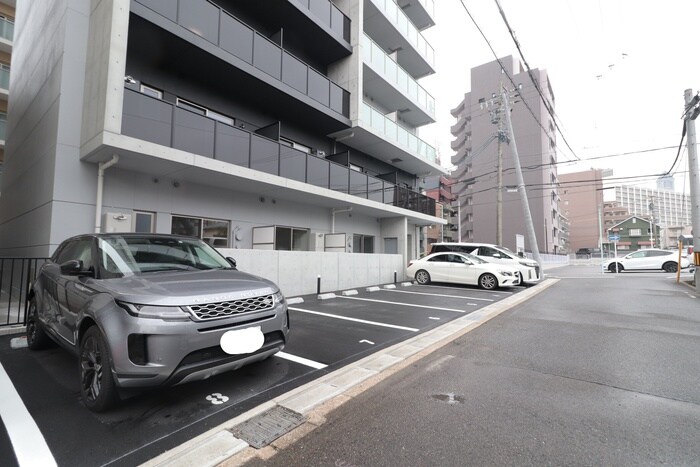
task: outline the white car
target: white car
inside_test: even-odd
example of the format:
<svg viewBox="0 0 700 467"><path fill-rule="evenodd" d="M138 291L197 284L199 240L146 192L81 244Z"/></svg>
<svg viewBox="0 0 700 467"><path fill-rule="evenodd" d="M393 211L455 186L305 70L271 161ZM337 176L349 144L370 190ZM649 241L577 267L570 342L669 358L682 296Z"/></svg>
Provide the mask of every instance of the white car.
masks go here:
<svg viewBox="0 0 700 467"><path fill-rule="evenodd" d="M491 263L469 254L449 252L431 254L420 259L411 260L407 268L407 274L412 277L420 284L427 284L433 281L477 285L487 290L491 290L497 287L513 286L520 283L518 270L509 266Z"/></svg>
<svg viewBox="0 0 700 467"><path fill-rule="evenodd" d="M533 285L539 282L542 278L538 263L530 259L520 257L508 249L504 247L492 244L473 242L441 242L432 244L430 252L433 253L451 251L470 254L478 257L485 261L497 264L505 265L516 268L520 275L520 280L523 285Z"/></svg>
<svg viewBox="0 0 700 467"><path fill-rule="evenodd" d="M607 261L604 265L605 269L611 272L621 272L625 270L662 270L668 272L676 272L678 269L678 259L679 255L678 251L656 249L652 248L637 251L630 253L623 257L615 258ZM682 269L689 267L690 263L686 255L681 254L681 258L680 265Z"/></svg>

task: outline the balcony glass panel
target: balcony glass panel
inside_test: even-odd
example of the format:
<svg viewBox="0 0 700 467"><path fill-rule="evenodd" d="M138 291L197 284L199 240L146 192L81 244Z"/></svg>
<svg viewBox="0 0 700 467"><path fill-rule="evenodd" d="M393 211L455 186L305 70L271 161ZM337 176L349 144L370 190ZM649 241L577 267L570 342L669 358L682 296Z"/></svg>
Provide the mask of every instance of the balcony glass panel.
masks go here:
<svg viewBox="0 0 700 467"><path fill-rule="evenodd" d="M178 2L178 23L182 26L212 43L218 44L219 22L219 17L220 9L206 0L190 0Z"/></svg>
<svg viewBox="0 0 700 467"><path fill-rule="evenodd" d="M276 79L281 79L281 49L275 44L261 35L256 33L254 39L254 54L253 63L255 67L263 71Z"/></svg>
<svg viewBox="0 0 700 467"><path fill-rule="evenodd" d="M308 67L302 62L285 51L283 54L282 75L282 81L303 93L306 94L307 90L307 85Z"/></svg>
<svg viewBox="0 0 700 467"><path fill-rule="evenodd" d="M254 31L250 28L233 17L226 12L222 12L221 19L220 47L235 56L251 64L253 63L253 49Z"/></svg>
<svg viewBox="0 0 700 467"><path fill-rule="evenodd" d="M354 170L350 170L350 194L363 198L367 198L368 175L358 172Z"/></svg>
<svg viewBox="0 0 700 467"><path fill-rule="evenodd" d="M308 95L312 98L326 106L330 106L330 81L324 76L312 69L309 69L308 90Z"/></svg>
<svg viewBox="0 0 700 467"><path fill-rule="evenodd" d="M321 20L325 24L330 26L331 22L331 3L327 0L309 0L309 10Z"/></svg>
<svg viewBox="0 0 700 467"><path fill-rule="evenodd" d="M329 188L329 169L330 161L313 156L307 156L307 177L306 182L313 185L324 188Z"/></svg>
<svg viewBox="0 0 700 467"><path fill-rule="evenodd" d="M336 191L344 193L348 193L349 183L349 168L335 163L330 163L330 189Z"/></svg>
<svg viewBox="0 0 700 467"><path fill-rule="evenodd" d="M388 82L393 85L424 110L432 117L435 117L435 109L434 98L414 79L377 44L364 33L362 41L363 60L370 65L373 70L378 73Z"/></svg>
<svg viewBox="0 0 700 467"><path fill-rule="evenodd" d="M384 201L383 197L384 183L383 181L372 176L368 176L368 199L374 201L383 203Z"/></svg>
<svg viewBox="0 0 700 467"><path fill-rule="evenodd" d="M344 90L334 83L330 82L330 108L336 112L345 115L346 113L346 108L349 102L349 98L346 99L346 93L344 93Z"/></svg>
<svg viewBox="0 0 700 467"><path fill-rule="evenodd" d="M181 108L175 107L173 122L173 136L172 143L174 148L193 153L213 158L214 150L215 120L197 114Z"/></svg>
<svg viewBox="0 0 700 467"><path fill-rule="evenodd" d="M278 176L279 160L279 155L280 147L279 143L251 133L251 159L250 168Z"/></svg>
<svg viewBox="0 0 700 467"><path fill-rule="evenodd" d="M435 149L417 137L401 127L364 102L362 104L361 121L370 127L388 140L418 155L423 159L434 163L436 162L435 153Z"/></svg>
<svg viewBox="0 0 700 467"><path fill-rule="evenodd" d="M216 132L215 159L246 167L250 167L250 144L251 134L245 131L217 121Z"/></svg>
<svg viewBox="0 0 700 467"><path fill-rule="evenodd" d="M4 141L6 138L7 116L7 113L0 113L0 140Z"/></svg>
<svg viewBox="0 0 700 467"><path fill-rule="evenodd" d="M166 146L171 146L173 106L161 100L147 96L133 90L125 89L124 98L124 108L122 118L122 133L136 138L142 139Z"/></svg>
<svg viewBox="0 0 700 467"><path fill-rule="evenodd" d="M156 12L174 22L177 21L177 12L178 6L177 2L170 0L139 0L139 2Z"/></svg>
<svg viewBox="0 0 700 467"><path fill-rule="evenodd" d="M305 152L297 150L287 146L281 145L280 148L280 176L302 182L306 182L306 161L309 156Z"/></svg>
<svg viewBox="0 0 700 467"><path fill-rule="evenodd" d="M420 55L433 67L435 66L434 50L418 30L393 0L371 0L377 7L392 23L401 34L402 33Z"/></svg>

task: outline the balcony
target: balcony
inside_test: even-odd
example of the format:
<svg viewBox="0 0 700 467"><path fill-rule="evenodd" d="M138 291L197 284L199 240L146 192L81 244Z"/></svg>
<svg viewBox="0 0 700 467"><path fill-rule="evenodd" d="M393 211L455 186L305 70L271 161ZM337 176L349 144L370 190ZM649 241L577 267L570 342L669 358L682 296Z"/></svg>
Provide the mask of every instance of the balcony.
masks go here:
<svg viewBox="0 0 700 467"><path fill-rule="evenodd" d="M365 32L385 50L398 51L397 55L398 61L404 69L414 77L419 78L435 72L435 57L434 50L420 32L394 0L365 0Z"/></svg>
<svg viewBox="0 0 700 467"><path fill-rule="evenodd" d="M299 59L279 45L247 25L226 11L205 0L183 0L168 2L157 2L153 0L137 0L132 6L132 12L139 16L130 21L128 57L144 57L143 61L156 60L174 74L191 73L199 80L208 80L212 87L223 86L221 77L226 75L230 94L230 83L235 83L236 95L259 96L259 104L268 104L273 112L288 110L298 118L298 105L293 105L293 100L304 102L335 117L347 126L349 112L349 93L324 75ZM144 51L143 44L150 44L159 51L156 57L147 56L150 51ZM187 42L172 39L172 33ZM148 23L154 23L162 28L154 28ZM207 73L201 73L206 68Z"/></svg>
<svg viewBox="0 0 700 467"><path fill-rule="evenodd" d="M0 94L6 94L9 89L10 73L10 67L4 64L0 64Z"/></svg>
<svg viewBox="0 0 700 467"><path fill-rule="evenodd" d="M435 13L434 0L397 0L398 4L419 30L423 30L427 28L435 25Z"/></svg>
<svg viewBox="0 0 700 467"><path fill-rule="evenodd" d="M4 145L6 138L7 118L7 114L5 113L0 113L0 143L1 147L4 147Z"/></svg>
<svg viewBox="0 0 700 467"><path fill-rule="evenodd" d="M365 64L365 76L363 80L364 91L368 95L381 100L383 107L393 109L404 109L401 116L412 128L435 122L435 99L397 63L387 55L381 47L373 41L367 35L363 33L362 42L363 60Z"/></svg>
<svg viewBox="0 0 700 467"><path fill-rule="evenodd" d="M121 134L179 150L316 186L432 216L435 212L435 202L428 197L372 176L352 170L345 166L289 147L274 140L187 110L160 99L145 95L133 89L125 88Z"/></svg>
<svg viewBox="0 0 700 467"><path fill-rule="evenodd" d="M348 130L344 130L330 135L348 146L366 153L393 166L412 174L431 175L446 174L446 170L439 165L435 149L388 118L384 114L362 101L359 117L356 126Z"/></svg>
<svg viewBox="0 0 700 467"><path fill-rule="evenodd" d="M296 4L310 13L316 18L335 35L348 43L350 42L350 19L346 16L329 0L290 0L290 3Z"/></svg>
<svg viewBox="0 0 700 467"><path fill-rule="evenodd" d="M4 18L0 18L0 51L8 53L12 52L14 32L14 25L13 21Z"/></svg>

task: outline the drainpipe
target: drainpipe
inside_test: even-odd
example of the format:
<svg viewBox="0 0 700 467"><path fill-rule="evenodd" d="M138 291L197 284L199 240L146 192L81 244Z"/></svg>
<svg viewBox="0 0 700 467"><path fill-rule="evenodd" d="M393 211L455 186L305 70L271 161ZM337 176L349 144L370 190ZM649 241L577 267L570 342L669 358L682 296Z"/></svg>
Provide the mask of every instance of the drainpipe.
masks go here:
<svg viewBox="0 0 700 467"><path fill-rule="evenodd" d="M105 170L116 164L119 160L119 156L115 154L110 161L100 162L98 165L97 192L96 197L95 220L95 233L100 233L101 229L102 202L103 192L104 174Z"/></svg>
<svg viewBox="0 0 700 467"><path fill-rule="evenodd" d="M348 212L352 211L353 207L348 207L346 208L332 208L331 210L332 222L331 233L335 233L335 214L339 213Z"/></svg>

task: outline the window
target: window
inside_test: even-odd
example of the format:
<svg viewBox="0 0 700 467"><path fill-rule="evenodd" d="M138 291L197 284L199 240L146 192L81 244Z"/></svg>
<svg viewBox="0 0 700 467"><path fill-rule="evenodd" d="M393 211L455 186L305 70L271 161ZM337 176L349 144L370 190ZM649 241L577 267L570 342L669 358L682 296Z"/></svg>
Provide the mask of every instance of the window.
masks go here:
<svg viewBox="0 0 700 467"><path fill-rule="evenodd" d="M629 236L632 237L637 237L641 236L641 229L637 228L635 229L629 229Z"/></svg>
<svg viewBox="0 0 700 467"><path fill-rule="evenodd" d="M176 101L177 106L193 112L202 115L206 115L207 109L198 105L185 100L178 97Z"/></svg>
<svg viewBox="0 0 700 467"><path fill-rule="evenodd" d="M162 99L163 94L161 90L155 88L141 83L140 88L141 93L145 94L152 97L159 99Z"/></svg>
<svg viewBox="0 0 700 467"><path fill-rule="evenodd" d="M359 234L355 234L353 237L353 253L374 253L374 236L363 235Z"/></svg>
<svg viewBox="0 0 700 467"><path fill-rule="evenodd" d="M349 166L350 169L355 171L358 172L363 172L362 166L361 168L360 166L350 163Z"/></svg>
<svg viewBox="0 0 700 467"><path fill-rule="evenodd" d="M150 233L154 232L154 222L155 214L151 212L146 212L134 211L133 220L133 231L139 233Z"/></svg>
<svg viewBox="0 0 700 467"><path fill-rule="evenodd" d="M171 233L175 234L195 237L200 238L213 247L220 247L225 248L229 246L229 237L230 225L229 221L211 219L177 216L172 216L171 225Z"/></svg>
<svg viewBox="0 0 700 467"><path fill-rule="evenodd" d="M78 260L82 262L81 271L94 271L94 266L92 256L92 240L88 238L86 239L79 239L68 243L58 252L55 261L59 265L72 260Z"/></svg>
<svg viewBox="0 0 700 467"><path fill-rule="evenodd" d="M309 233L308 229L302 229L290 227L275 227L275 250L292 251L308 251L308 241Z"/></svg>
<svg viewBox="0 0 700 467"><path fill-rule="evenodd" d="M282 144L297 150L310 154L312 151L310 147L289 139L288 138L280 137L279 142Z"/></svg>
<svg viewBox="0 0 700 467"><path fill-rule="evenodd" d="M206 114L209 117L213 119L231 126L234 126L234 119L232 118L214 111L207 109Z"/></svg>

